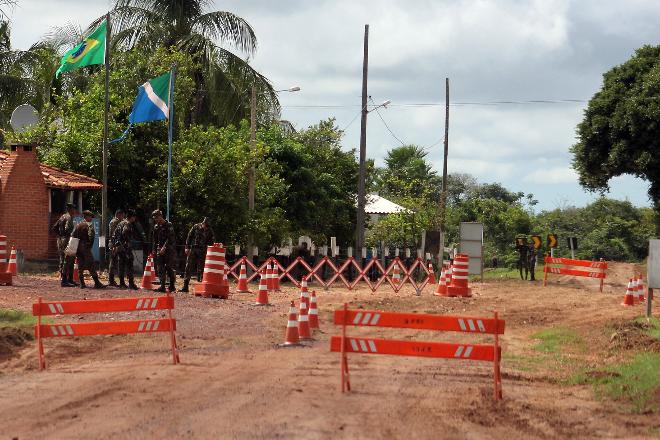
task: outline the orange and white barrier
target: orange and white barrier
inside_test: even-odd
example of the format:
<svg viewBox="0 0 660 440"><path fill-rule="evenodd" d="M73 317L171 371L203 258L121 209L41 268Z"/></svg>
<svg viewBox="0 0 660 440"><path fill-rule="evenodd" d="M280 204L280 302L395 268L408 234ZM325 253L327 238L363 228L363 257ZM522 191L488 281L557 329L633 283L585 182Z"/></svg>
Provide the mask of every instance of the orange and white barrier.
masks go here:
<svg viewBox="0 0 660 440"><path fill-rule="evenodd" d="M447 287L447 296L456 297L471 297L471 290L468 286L468 280L469 256L466 254L456 254L452 267L451 283Z"/></svg>
<svg viewBox="0 0 660 440"><path fill-rule="evenodd" d="M14 246L12 246L9 261L8 261L6 273L8 273L12 275L13 276L17 276L18 273L17 268L17 254L16 250Z"/></svg>
<svg viewBox="0 0 660 440"><path fill-rule="evenodd" d="M247 270L245 262L247 257L243 257L241 261L240 271L237 288L237 293L251 293L248 286L247 277Z"/></svg>
<svg viewBox="0 0 660 440"><path fill-rule="evenodd" d="M331 338L330 351L341 353L341 381L342 393L346 390L350 391L350 383L347 353L381 355L393 355L493 362L494 400L502 399L502 388L500 370L501 349L499 343L499 335L504 334L505 321L499 319L496 311L493 318L453 316L444 316L428 314L405 313L363 310L349 310L346 303L342 309L335 310L334 323L342 326L342 334ZM384 339L367 337L347 337L347 326L376 327L445 331L494 335L493 345Z"/></svg>
<svg viewBox="0 0 660 440"><path fill-rule="evenodd" d="M151 290L152 288L155 277L153 266L153 255L149 255L144 269L143 276L141 282L140 288L144 290Z"/></svg>
<svg viewBox="0 0 660 440"><path fill-rule="evenodd" d="M228 298L229 292L229 287L225 272L227 271L225 256L225 249L221 243L215 243L207 248L202 284L196 284L193 288L195 296L211 297L215 297L224 299Z"/></svg>
<svg viewBox="0 0 660 440"><path fill-rule="evenodd" d="M598 261L576 260L572 259L552 257L545 257L544 276L544 280L543 287L547 285L548 273L582 277L586 277L595 278L600 280L600 292L602 292L608 264L602 259ZM570 268L565 266L574 266L592 269L586 270Z"/></svg>
<svg viewBox="0 0 660 440"><path fill-rule="evenodd" d="M75 301L44 301L40 298L32 307L32 314L38 318L38 322L35 326L35 333L38 345L39 366L40 370L46 369L45 354L42 339L56 337L77 337L86 336L143 333L169 332L173 363L177 364L179 360L175 336L176 322L172 315L172 310L174 306L174 298L168 295L154 297L103 299ZM97 313L133 312L150 311L167 310L168 318L149 318L126 321L107 321L99 322L42 324L42 316Z"/></svg>
<svg viewBox="0 0 660 440"><path fill-rule="evenodd" d="M318 313L318 307L316 293L317 292L313 291L311 293L309 313L309 324L311 329L317 329L321 326L319 324Z"/></svg>

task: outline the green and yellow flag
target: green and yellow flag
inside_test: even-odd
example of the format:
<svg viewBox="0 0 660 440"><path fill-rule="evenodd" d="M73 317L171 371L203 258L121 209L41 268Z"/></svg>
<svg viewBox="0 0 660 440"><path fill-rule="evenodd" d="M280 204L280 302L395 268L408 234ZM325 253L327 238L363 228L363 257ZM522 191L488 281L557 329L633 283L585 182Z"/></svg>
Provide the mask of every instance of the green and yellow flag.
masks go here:
<svg viewBox="0 0 660 440"><path fill-rule="evenodd" d="M83 67L93 65L104 64L105 60L105 46L107 30L107 23L105 19L96 29L79 44L72 49L65 53L61 60L61 64L56 73L57 78L63 72L74 70Z"/></svg>

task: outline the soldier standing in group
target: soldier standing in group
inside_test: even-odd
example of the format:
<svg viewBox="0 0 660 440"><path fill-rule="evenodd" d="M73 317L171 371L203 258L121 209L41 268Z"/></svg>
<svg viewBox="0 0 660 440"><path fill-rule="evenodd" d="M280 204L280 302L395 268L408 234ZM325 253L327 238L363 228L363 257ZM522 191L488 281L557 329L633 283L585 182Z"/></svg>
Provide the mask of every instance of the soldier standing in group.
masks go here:
<svg viewBox="0 0 660 440"><path fill-rule="evenodd" d="M126 218L117 225L112 238L113 244L113 251L116 256L118 264L118 271L120 282L119 287L126 288L133 290L139 290L134 281L134 276L133 265L134 261L133 250L133 243L137 236L135 225L136 215L132 210L128 210L126 214ZM128 277L128 287L125 283L125 277Z"/></svg>
<svg viewBox="0 0 660 440"><path fill-rule="evenodd" d="M155 210L152 214L155 223L152 236L153 250L158 275L159 274L161 286L155 291L165 292L166 280L168 276L170 281L168 292L175 292L175 272L174 272L176 253L175 246L175 232L172 224L163 217L163 213L159 210Z"/></svg>
<svg viewBox="0 0 660 440"><path fill-rule="evenodd" d="M120 222L124 221L124 213L122 209L117 209L114 218L110 221L109 226L109 235L110 239L109 244L110 258L108 275L109 277L109 286L117 286L115 279L115 276L117 272L118 262L118 254L112 251L114 246L113 239L115 231Z"/></svg>
<svg viewBox="0 0 660 440"><path fill-rule="evenodd" d="M535 269L537 257L537 252L535 248L533 243L529 243L528 262L528 267L530 275L530 281L535 281Z"/></svg>
<svg viewBox="0 0 660 440"><path fill-rule="evenodd" d="M201 273L204 263L206 254L207 246L214 244L214 234L207 217L204 217L201 223L195 224L189 231L186 241L185 253L187 257L185 271L183 288L179 292L188 292L189 282L193 273L197 274L197 280L201 282Z"/></svg>
<svg viewBox="0 0 660 440"><path fill-rule="evenodd" d="M57 222L53 225L52 230L57 236L57 247L59 258L59 270L61 278L61 287L68 287L77 286L77 284L73 282L73 268L74 262L73 257L66 256L65 251L68 245L70 236L74 229L73 216L75 212L74 205L67 203L66 208L67 212L60 217Z"/></svg>
<svg viewBox="0 0 660 440"><path fill-rule="evenodd" d="M86 209L83 213L84 220L79 223L74 229L70 236L79 240L76 256L78 259L78 264L80 284L81 289L87 288L84 281L84 271L88 270L94 282L94 288L99 289L107 287L101 283L94 267L94 260L91 249L95 238L95 233L92 221L94 214Z"/></svg>

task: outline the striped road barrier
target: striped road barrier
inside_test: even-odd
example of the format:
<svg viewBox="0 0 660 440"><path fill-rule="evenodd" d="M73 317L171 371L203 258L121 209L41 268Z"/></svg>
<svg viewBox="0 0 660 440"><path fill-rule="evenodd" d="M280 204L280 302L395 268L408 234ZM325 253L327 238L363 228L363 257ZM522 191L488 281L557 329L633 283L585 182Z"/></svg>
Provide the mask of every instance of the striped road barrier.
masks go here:
<svg viewBox="0 0 660 440"><path fill-rule="evenodd" d="M606 271L608 267L608 263L601 258L600 261L577 260L573 259L553 257L545 257L544 276L544 280L543 287L547 285L548 273L582 277L587 277L600 279L600 292L603 292L604 279L606 278ZM583 267L591 270L574 269L569 266L578 267Z"/></svg>

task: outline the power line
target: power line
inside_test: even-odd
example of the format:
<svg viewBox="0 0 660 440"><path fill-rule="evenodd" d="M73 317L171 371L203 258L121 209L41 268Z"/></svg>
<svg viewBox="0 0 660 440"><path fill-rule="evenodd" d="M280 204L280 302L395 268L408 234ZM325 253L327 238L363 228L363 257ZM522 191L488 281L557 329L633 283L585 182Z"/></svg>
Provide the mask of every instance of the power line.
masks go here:
<svg viewBox="0 0 660 440"><path fill-rule="evenodd" d="M398 138L390 128L385 120L382 116L379 111L380 106L376 106L374 109L385 126L389 132L401 145L405 145L405 143ZM370 97L369 98L375 106L375 103L371 97Z"/></svg>
<svg viewBox="0 0 660 440"><path fill-rule="evenodd" d="M528 105L551 104L578 104L587 103L589 100L579 99L540 99L536 100L512 100L490 101L459 101L451 102L449 106L491 106L514 105ZM296 105L281 106L282 108L295 109L318 108L325 108L329 109L336 108L342 108L361 107L357 104L319 104L321 105L311 104L308 105L300 104ZM387 105L392 107L409 108L442 107L446 103L436 102L427 102L425 103L394 103Z"/></svg>

